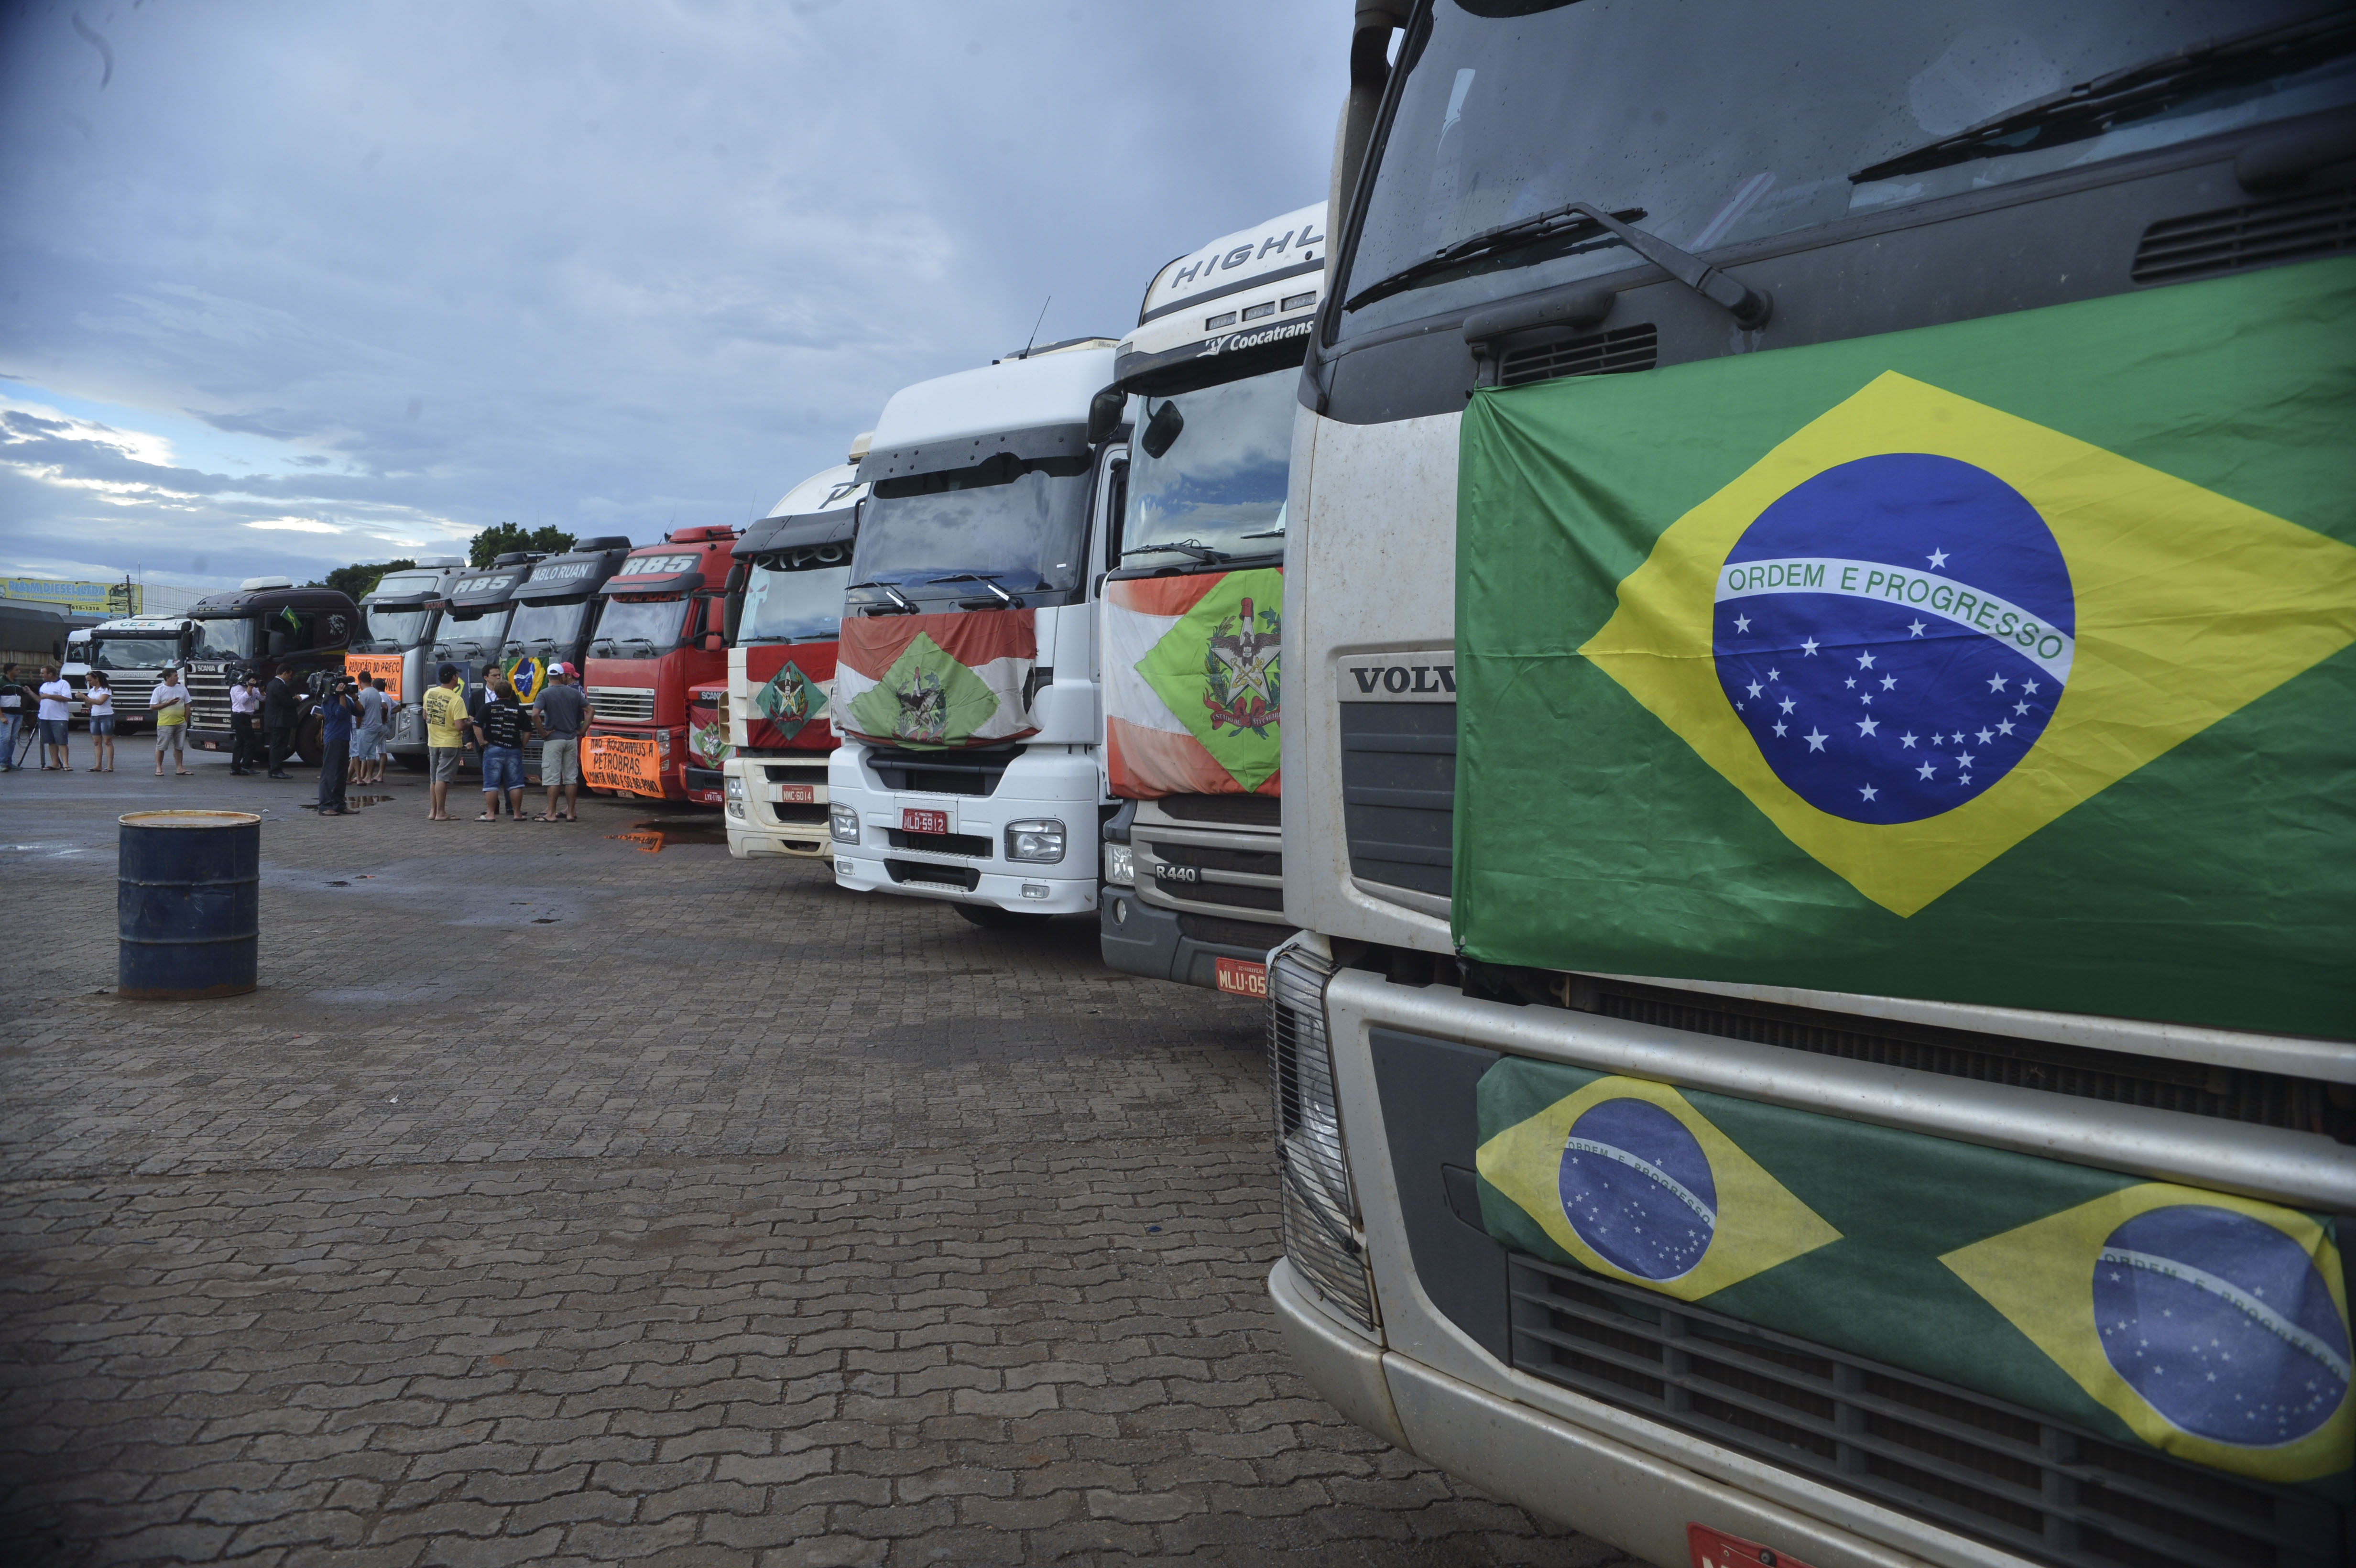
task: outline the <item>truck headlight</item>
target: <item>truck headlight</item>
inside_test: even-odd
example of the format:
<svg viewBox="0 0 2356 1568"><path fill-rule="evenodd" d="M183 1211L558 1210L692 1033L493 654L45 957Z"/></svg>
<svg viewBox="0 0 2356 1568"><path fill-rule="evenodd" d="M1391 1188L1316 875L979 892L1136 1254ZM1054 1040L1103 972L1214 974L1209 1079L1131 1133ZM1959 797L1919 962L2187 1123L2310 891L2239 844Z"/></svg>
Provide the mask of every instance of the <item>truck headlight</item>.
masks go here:
<svg viewBox="0 0 2356 1568"><path fill-rule="evenodd" d="M860 827L857 811L849 804L836 803L830 805L830 830L834 842L857 845L860 841Z"/></svg>
<svg viewBox="0 0 2356 1568"><path fill-rule="evenodd" d="M1131 847L1128 844L1108 843L1103 846L1105 880L1109 884L1125 887L1134 887L1134 870Z"/></svg>
<svg viewBox="0 0 2356 1568"><path fill-rule="evenodd" d="M1010 823L1005 830L1006 853L1009 860L1039 863L1055 863L1063 860L1066 851L1066 828L1063 821L1053 819L1032 819Z"/></svg>
<svg viewBox="0 0 2356 1568"><path fill-rule="evenodd" d="M669 730L658 730L656 733L659 755L661 762L667 765L669 758L670 751L670 738Z"/></svg>
<svg viewBox="0 0 2356 1568"><path fill-rule="evenodd" d="M726 775L723 780L724 810L729 816L741 820L745 817L745 795L743 778L739 775Z"/></svg>

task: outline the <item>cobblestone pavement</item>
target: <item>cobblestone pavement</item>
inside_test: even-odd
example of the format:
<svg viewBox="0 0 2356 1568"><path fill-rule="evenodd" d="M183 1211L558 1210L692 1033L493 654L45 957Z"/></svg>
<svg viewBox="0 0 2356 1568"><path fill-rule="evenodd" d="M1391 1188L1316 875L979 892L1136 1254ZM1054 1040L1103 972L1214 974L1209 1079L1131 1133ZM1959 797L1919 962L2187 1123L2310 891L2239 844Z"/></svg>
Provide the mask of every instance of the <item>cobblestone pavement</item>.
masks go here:
<svg viewBox="0 0 2356 1568"><path fill-rule="evenodd" d="M1 925L12 982L0 1053L0 1547L22 1562L831 1563L1601 1563L1604 1550L1483 1497L1344 1423L1289 1370L1263 1291L1278 1245L1258 1009L1237 1001L1105 973L1087 921L1020 937L977 931L939 904L838 893L821 864L732 861L711 816L593 801L579 826L424 822L423 785L396 774L386 802L340 820L301 812L305 785L232 778L211 758L193 779L155 780L129 744L122 773L0 776ZM266 806L262 991L204 1004L132 1004L113 997L113 816L161 802Z"/></svg>

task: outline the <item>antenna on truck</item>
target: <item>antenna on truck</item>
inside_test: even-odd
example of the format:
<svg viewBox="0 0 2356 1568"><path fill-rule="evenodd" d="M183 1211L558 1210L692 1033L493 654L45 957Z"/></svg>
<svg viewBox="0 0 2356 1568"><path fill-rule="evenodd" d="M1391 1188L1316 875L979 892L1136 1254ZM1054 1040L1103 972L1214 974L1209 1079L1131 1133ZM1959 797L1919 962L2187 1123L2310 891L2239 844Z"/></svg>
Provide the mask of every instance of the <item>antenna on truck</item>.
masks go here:
<svg viewBox="0 0 2356 1568"><path fill-rule="evenodd" d="M1034 327L1022 353L1015 357L1026 360L1033 347L1035 343L1036 336L1047 309L1052 304L1052 293L1044 304L1039 316L1034 322Z"/></svg>

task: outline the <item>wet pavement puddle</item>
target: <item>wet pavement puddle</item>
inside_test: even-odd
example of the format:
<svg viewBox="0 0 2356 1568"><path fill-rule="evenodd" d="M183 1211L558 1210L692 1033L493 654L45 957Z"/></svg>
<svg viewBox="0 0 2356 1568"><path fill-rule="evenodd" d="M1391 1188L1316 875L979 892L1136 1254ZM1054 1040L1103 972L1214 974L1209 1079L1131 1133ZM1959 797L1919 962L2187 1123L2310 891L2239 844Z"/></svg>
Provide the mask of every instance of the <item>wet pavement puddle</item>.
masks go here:
<svg viewBox="0 0 2356 1568"><path fill-rule="evenodd" d="M634 823L629 832L605 836L608 839L633 844L646 853L658 853L667 847L680 845L726 845L728 841L724 826L692 818L676 819L648 819Z"/></svg>
<svg viewBox="0 0 2356 1568"><path fill-rule="evenodd" d="M355 811L393 800L395 796L389 795L347 795L345 802L348 811ZM300 806L301 810L316 813L319 808L316 804L305 804Z"/></svg>

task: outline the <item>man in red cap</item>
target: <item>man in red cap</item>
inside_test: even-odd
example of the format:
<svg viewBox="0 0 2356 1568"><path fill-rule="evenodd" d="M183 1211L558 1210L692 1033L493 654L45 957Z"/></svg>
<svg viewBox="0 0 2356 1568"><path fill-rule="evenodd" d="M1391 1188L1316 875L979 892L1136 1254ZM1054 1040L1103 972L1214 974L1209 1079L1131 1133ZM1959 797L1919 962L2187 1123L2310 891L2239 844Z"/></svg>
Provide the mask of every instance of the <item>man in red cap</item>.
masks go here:
<svg viewBox="0 0 2356 1568"><path fill-rule="evenodd" d="M532 709L542 743L541 772L547 793L546 810L536 818L541 821L577 821L577 794L580 784L579 752L581 740L594 718L594 709L576 682L576 671L569 663L559 662L551 666L546 682ZM563 797L563 811L558 810L560 789Z"/></svg>

